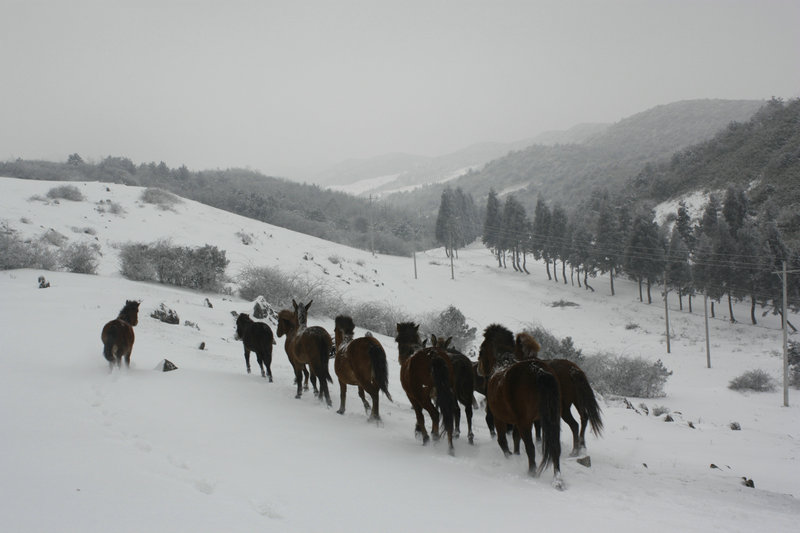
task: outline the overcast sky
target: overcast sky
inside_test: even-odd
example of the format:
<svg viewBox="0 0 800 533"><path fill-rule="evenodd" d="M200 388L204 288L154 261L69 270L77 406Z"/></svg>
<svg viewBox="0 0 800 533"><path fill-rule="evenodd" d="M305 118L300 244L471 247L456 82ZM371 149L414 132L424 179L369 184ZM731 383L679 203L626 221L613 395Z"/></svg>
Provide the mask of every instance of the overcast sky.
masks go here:
<svg viewBox="0 0 800 533"><path fill-rule="evenodd" d="M0 0L0 158L64 160L72 152L96 162L108 155L128 156L137 163L164 160L171 168L186 164L190 169L246 167L301 180L309 171L345 160L398 152L438 156L481 141L512 141L585 122L613 122L657 105L695 98L752 99L800 97L800 0L781 0L411 1L290 0L284 1L74 1Z"/></svg>

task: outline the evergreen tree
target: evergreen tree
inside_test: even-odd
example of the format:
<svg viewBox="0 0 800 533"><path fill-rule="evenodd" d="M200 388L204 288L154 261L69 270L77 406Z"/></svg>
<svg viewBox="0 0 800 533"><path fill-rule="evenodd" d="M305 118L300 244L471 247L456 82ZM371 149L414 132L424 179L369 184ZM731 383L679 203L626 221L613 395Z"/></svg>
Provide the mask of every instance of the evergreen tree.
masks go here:
<svg viewBox="0 0 800 533"><path fill-rule="evenodd" d="M502 216L500 203L494 189L490 189L487 199L485 219L483 228L482 241L487 247L493 249L498 261L498 266L502 266L500 240L500 234L502 223Z"/></svg>
<svg viewBox="0 0 800 533"><path fill-rule="evenodd" d="M624 261L626 271L638 281L640 301L643 301L642 284L645 280L647 284L648 304L652 303L651 290L652 283L660 278L664 271L665 257L663 242L657 225L653 220L653 215L651 211L639 214L635 217L629 239L625 251Z"/></svg>
<svg viewBox="0 0 800 533"><path fill-rule="evenodd" d="M741 188L731 185L727 189L722 208L723 217L728 225L731 234L735 236L744 223L748 208L748 201L745 193Z"/></svg>
<svg viewBox="0 0 800 533"><path fill-rule="evenodd" d="M548 254L548 238L551 225L550 224L551 213L541 196L537 200L532 227L533 231L532 244L532 248L535 259L544 259L547 273L548 279L552 280L549 267L550 256Z"/></svg>
<svg viewBox="0 0 800 533"><path fill-rule="evenodd" d="M621 255L620 240L620 233L616 218L611 206L608 202L603 202L600 206L595 231L595 241L593 253L593 260L600 272L609 274L611 294L615 296L614 281L614 276L616 268L621 262Z"/></svg>
<svg viewBox="0 0 800 533"><path fill-rule="evenodd" d="M558 282L557 269L557 260L563 259L566 239L566 232L568 224L568 218L565 210L559 205L555 205L552 210L551 214L547 240L545 245L546 255L552 259L553 263L553 275L556 282Z"/></svg>
<svg viewBox="0 0 800 533"><path fill-rule="evenodd" d="M680 310L683 310L683 302L682 298L685 293L691 289L692 277L691 266L689 262L689 250L684 241L677 224L673 229L670 239L667 255L667 281L668 285L676 290L678 294Z"/></svg>
<svg viewBox="0 0 800 533"><path fill-rule="evenodd" d="M437 217L435 229L435 237L437 242L445 247L447 257L450 257L460 237L458 228L456 207L454 204L454 196L451 188L446 188L441 195L440 205Z"/></svg>

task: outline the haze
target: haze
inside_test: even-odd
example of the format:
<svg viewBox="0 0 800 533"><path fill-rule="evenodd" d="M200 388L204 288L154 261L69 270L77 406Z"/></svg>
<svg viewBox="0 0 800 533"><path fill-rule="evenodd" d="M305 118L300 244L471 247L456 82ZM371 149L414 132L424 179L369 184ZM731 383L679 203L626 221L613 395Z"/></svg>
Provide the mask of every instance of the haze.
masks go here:
<svg viewBox="0 0 800 533"><path fill-rule="evenodd" d="M229 1L225 2L151 1L112 2L4 1L2 8L0 104L0 160L13 158L63 160L73 152L95 162L109 155L130 157L136 163L162 160L174 168L184 163L191 169L244 167L301 180L341 160L398 152L438 156L482 141L513 141L586 122L612 122L657 105L694 98L759 99L800 96L800 2L791 0L725 1L398 1Z"/></svg>

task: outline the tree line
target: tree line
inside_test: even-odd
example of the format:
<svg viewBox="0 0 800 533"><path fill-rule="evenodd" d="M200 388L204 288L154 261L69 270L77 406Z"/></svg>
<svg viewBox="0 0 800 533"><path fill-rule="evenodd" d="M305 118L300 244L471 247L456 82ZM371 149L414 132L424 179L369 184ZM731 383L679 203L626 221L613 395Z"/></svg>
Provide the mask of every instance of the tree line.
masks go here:
<svg viewBox="0 0 800 533"><path fill-rule="evenodd" d="M611 197L606 191L597 191L569 215L559 203L551 206L542 198L538 199L532 218L528 216L523 205L510 194L502 201L493 189L488 195L481 239L494 253L499 266L530 275L526 260L527 255L543 261L547 278L555 282L571 283L592 291L591 280L599 274L608 274L611 295L615 295L614 280L622 275L638 283L640 301L653 302L652 288L657 285L677 293L680 309L684 309L684 298L692 312L692 297L706 294L712 301L711 311L714 317L714 302L726 301L731 322L735 321L733 302L747 300L750 304L750 322L757 324L756 310L758 306L780 315L782 303L782 281L778 273L786 260L789 270L800 268L800 253L787 244L776 221L777 209L768 201L757 211L753 209L745 190L730 185L722 199L713 194L709 196L700 216L693 218L684 202L659 225L653 209ZM788 303L792 310L800 310L800 275L789 276Z"/></svg>

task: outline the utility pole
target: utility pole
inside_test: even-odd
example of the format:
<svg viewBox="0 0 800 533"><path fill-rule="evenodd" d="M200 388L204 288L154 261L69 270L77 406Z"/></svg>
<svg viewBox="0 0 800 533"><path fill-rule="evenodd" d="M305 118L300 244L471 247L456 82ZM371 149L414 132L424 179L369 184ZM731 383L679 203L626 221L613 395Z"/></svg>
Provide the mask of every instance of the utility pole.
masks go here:
<svg viewBox="0 0 800 533"><path fill-rule="evenodd" d="M788 303L787 286L789 273L800 273L800 270L787 271L787 263L784 259L782 263L782 270L773 273L779 275L782 279L782 325L783 347L783 406L788 408L788 316Z"/></svg>
<svg viewBox="0 0 800 533"><path fill-rule="evenodd" d="M705 338L706 342L707 364L707 368L711 368L710 344L709 337L708 314L708 299L707 292L704 291L704 304L705 326Z"/></svg>
<svg viewBox="0 0 800 533"><path fill-rule="evenodd" d="M668 305L668 301L667 272L665 269L664 278L664 298L665 312L666 334L666 340L667 354L671 353L670 336L669 314Z"/></svg>
<svg viewBox="0 0 800 533"><path fill-rule="evenodd" d="M373 204L373 196L371 193L369 196L369 215L370 237L370 242L371 252L373 256L375 256L374 239L374 227Z"/></svg>
<svg viewBox="0 0 800 533"><path fill-rule="evenodd" d="M412 251L413 260L414 270L414 278L416 281L417 277L417 269L416 254L416 250Z"/></svg>
<svg viewBox="0 0 800 533"><path fill-rule="evenodd" d="M452 237L451 235L450 242L450 249L451 247L450 253L450 257L451 275L451 279L454 280L454 261L453 254L454 256L452 242Z"/></svg>

